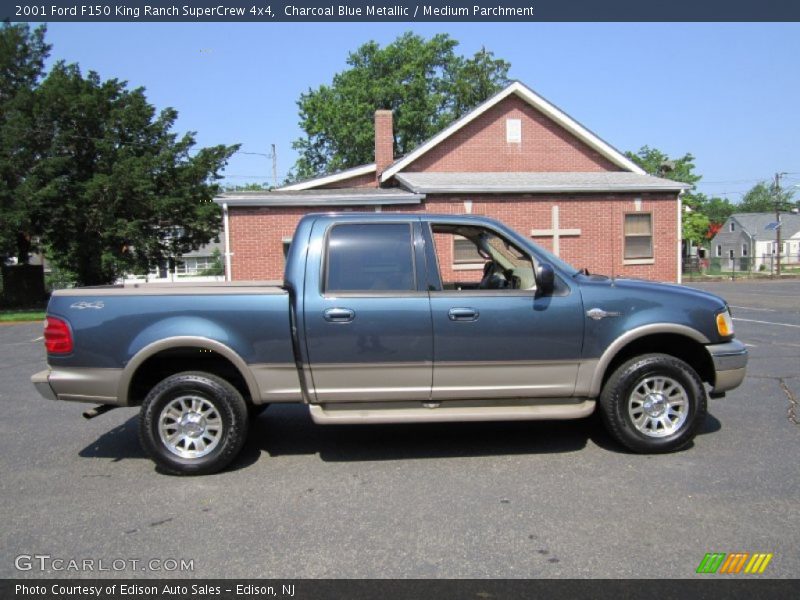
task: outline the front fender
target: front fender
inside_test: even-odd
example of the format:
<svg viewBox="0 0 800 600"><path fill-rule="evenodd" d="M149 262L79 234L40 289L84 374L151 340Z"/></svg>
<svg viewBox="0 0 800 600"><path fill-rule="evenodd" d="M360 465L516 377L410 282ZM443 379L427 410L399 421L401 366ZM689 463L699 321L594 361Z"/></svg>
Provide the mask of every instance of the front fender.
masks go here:
<svg viewBox="0 0 800 600"><path fill-rule="evenodd" d="M682 335L704 345L709 344L710 340L701 332L685 325L673 323L653 323L641 326L626 332L614 340L606 349L597 361L592 374L588 390L588 397L597 397L600 393L605 372L615 357L628 345L638 339L655 334L673 334Z"/></svg>

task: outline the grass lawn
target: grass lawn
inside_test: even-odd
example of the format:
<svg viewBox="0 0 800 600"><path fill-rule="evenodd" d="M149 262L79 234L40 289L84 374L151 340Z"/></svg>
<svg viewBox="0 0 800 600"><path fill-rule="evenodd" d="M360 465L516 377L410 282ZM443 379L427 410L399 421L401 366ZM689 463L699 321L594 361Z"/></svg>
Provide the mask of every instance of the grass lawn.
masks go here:
<svg viewBox="0 0 800 600"><path fill-rule="evenodd" d="M16 310L12 309L0 310L0 323L22 322L37 321L44 321L45 313L44 309L20 309Z"/></svg>

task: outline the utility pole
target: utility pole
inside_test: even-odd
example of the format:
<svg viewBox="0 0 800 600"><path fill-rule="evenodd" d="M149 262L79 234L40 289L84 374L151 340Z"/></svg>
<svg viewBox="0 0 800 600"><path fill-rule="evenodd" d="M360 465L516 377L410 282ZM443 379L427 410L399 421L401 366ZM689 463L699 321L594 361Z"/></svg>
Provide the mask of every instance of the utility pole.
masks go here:
<svg viewBox="0 0 800 600"><path fill-rule="evenodd" d="M775 211L777 224L776 229L776 255L777 265L776 272L779 279L781 275L781 249L782 245L781 232L781 196L780 179L787 173L776 173L774 177L774 185L773 187Z"/></svg>
<svg viewBox="0 0 800 600"><path fill-rule="evenodd" d="M273 142L271 145L272 171L273 183L273 187L277 187L277 155L276 146Z"/></svg>

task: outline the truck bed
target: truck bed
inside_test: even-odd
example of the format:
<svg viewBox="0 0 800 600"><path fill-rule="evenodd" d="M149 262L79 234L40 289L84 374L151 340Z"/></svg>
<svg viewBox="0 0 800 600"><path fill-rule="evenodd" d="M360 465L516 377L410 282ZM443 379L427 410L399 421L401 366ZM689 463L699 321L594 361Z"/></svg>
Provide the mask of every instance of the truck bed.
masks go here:
<svg viewBox="0 0 800 600"><path fill-rule="evenodd" d="M189 366L201 364L204 354L223 347L233 352L246 366L253 379L251 387L259 389L253 402L292 401L301 399L292 345L289 317L289 294L280 287L249 283L211 284L150 284L128 287L116 286L59 290L52 295L47 314L65 319L70 325L74 339L74 351L69 354L49 356L50 381L59 396L64 399L81 400L77 391L85 383L84 376L91 368L90 378L99 382L91 395L105 398L106 403L129 404L127 394L122 391L135 366L130 363L134 357L151 355L153 351L180 353L180 341L184 338L187 347L198 345L198 341L204 341L205 349L196 350L196 359L188 361ZM168 348L160 349L163 340L170 340ZM74 395L72 382L75 374L83 374L74 383Z"/></svg>

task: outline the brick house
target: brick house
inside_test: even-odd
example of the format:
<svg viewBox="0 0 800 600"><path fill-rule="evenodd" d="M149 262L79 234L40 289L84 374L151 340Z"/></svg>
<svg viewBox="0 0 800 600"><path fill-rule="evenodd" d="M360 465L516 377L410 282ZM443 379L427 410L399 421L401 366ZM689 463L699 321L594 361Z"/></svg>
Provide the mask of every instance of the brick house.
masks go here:
<svg viewBox="0 0 800 600"><path fill-rule="evenodd" d="M681 193L688 185L650 176L616 149L524 85L516 81L404 157L393 157L392 111L378 110L375 114L375 162L269 191L226 193L214 199L223 209L229 252L226 256L229 277L234 280L281 280L285 253L296 225L303 214L322 211L419 212L484 215L496 218L573 264L593 272L671 282L680 281L681 232ZM482 264L455 240L444 250L443 271L450 269L480 278Z"/></svg>

